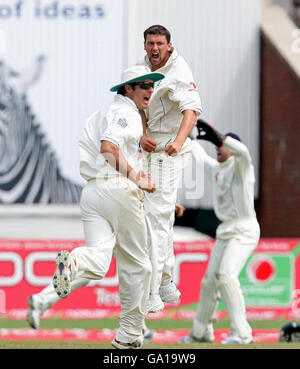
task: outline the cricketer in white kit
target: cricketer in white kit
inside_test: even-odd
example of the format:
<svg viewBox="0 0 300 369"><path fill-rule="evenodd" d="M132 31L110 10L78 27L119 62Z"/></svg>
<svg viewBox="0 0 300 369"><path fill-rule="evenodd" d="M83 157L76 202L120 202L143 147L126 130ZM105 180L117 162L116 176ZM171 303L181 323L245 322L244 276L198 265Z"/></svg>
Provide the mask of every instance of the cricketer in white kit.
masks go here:
<svg viewBox="0 0 300 369"><path fill-rule="evenodd" d="M188 137L195 126L196 119L202 110L200 98L190 69L187 63L170 42L170 33L164 26L156 25L148 28L144 33L144 46L147 53L144 60L144 65L151 71L156 71L164 74L165 78L157 83L146 112L146 119L144 123L144 133L140 142L145 154L145 169L150 172L152 177L156 184L156 192L145 194L144 208L153 230L150 258L153 267L148 312L157 312L164 308L163 302L174 302L179 299L180 293L172 281L174 261L173 236L174 212L178 188L186 164L191 151L190 138Z"/></svg>
<svg viewBox="0 0 300 369"><path fill-rule="evenodd" d="M249 152L246 146L242 143L237 135L230 133L223 136L202 120L198 120L197 125L199 132L198 138L210 141L217 146L217 160L208 156L202 146L195 139L192 143L192 152L194 157L199 163L204 164L205 173L213 182L213 201L215 214L221 222L217 229L215 244L211 253L209 263L204 277L201 284L201 289L196 318L194 319L192 331L189 335L180 339L180 343L203 342L210 342L214 341L212 316L222 295L230 320L230 336L222 344L247 344L252 342L252 330L246 319L245 303L238 278L240 272L250 255L257 245L260 235L260 229L254 207L254 185L255 181L254 170Z"/></svg>
<svg viewBox="0 0 300 369"><path fill-rule="evenodd" d="M148 252L148 237L151 237L146 222L143 205L144 191L155 192L155 185L149 174L143 171L137 172L139 141L143 131L140 110L146 108L153 91L154 83L165 77L159 73L148 73L145 67L138 66L126 69L122 75L122 83L113 87L110 91L118 91L114 101L109 107L106 113L97 112L87 119L80 142L80 173L88 182L82 192L80 205L85 238L87 247L76 247L70 254L64 250L58 253L56 260L56 269L53 279L53 285L58 297L67 297L73 288L72 283L76 280L80 281L100 279L104 277L109 268L113 252L116 256L119 281L119 290L121 307L120 326L112 343L117 348L141 348L143 341L143 330L152 269Z"/></svg>

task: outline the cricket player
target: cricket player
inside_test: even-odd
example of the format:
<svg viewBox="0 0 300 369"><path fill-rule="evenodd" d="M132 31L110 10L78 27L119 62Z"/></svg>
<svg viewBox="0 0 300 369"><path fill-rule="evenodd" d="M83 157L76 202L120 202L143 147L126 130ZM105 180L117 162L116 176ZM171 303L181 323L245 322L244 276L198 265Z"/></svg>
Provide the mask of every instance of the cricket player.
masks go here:
<svg viewBox="0 0 300 369"><path fill-rule="evenodd" d="M260 235L260 229L254 208L254 170L249 152L246 146L242 143L237 135L230 133L223 136L200 118L197 123L199 134L197 138L209 141L216 145L217 160L210 157L196 140L193 141L192 154L199 163L204 161L205 174L211 178L213 185L213 196L214 208L216 215L222 222L217 228L215 244L212 251L206 273L201 284L201 290L197 314L194 320L192 330L189 335L180 339L179 343L206 342L212 342L214 338L212 322L213 315L221 296L224 300L230 321L231 331L229 336L222 344L247 344L252 342L252 331L246 319L245 304L238 278L240 272L250 255L257 245Z"/></svg>
<svg viewBox="0 0 300 369"><path fill-rule="evenodd" d="M144 207L153 231L150 256L152 265L152 276L150 294L148 305L148 312L158 312L164 308L164 302L176 302L181 295L172 280L174 260L173 241L172 237L174 220L174 212L178 187L191 150L190 140L189 136L195 126L196 120L202 110L200 98L190 69L185 60L172 45L170 32L164 27L160 25L154 25L144 31L144 46L146 53L144 64L149 70L163 73L166 77L157 83L144 117L144 132L140 142L145 154L145 167L150 173L156 184L156 191L152 193L146 193Z"/></svg>
<svg viewBox="0 0 300 369"><path fill-rule="evenodd" d="M124 71L121 82L110 90L119 92L105 114L95 113L86 122L80 142L80 172L82 177L88 181L82 192L80 204L85 238L87 247L77 247L70 253L64 250L59 252L56 259L56 269L53 279L53 285L58 297L65 298L70 294L72 281L81 280L94 280L103 278L109 269L114 247L117 264L121 308L120 319L120 326L112 343L114 347L121 349L133 349L142 347L144 337L142 332L149 293L151 270L147 240L151 236L146 221L143 204L145 192L155 192L155 184L148 173L141 171L137 172L138 147L143 128L139 110L146 109L153 91L154 83L165 77L160 73L149 73L144 66L135 66Z"/></svg>

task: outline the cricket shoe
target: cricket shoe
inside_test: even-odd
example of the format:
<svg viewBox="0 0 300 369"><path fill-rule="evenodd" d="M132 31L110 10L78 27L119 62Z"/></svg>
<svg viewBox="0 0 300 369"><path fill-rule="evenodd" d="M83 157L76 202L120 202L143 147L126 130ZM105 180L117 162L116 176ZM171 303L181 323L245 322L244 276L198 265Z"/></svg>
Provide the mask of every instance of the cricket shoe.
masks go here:
<svg viewBox="0 0 300 369"><path fill-rule="evenodd" d="M229 337L221 342L224 345L244 344L248 344L253 343L253 341L252 337L249 337L245 339L242 339L236 336L229 336Z"/></svg>
<svg viewBox="0 0 300 369"><path fill-rule="evenodd" d="M190 334L184 337L180 338L178 343L181 344L199 343L212 343L214 340L214 335L212 334L206 334L200 338L198 338L192 335L192 333L190 333Z"/></svg>
<svg viewBox="0 0 300 369"><path fill-rule="evenodd" d="M168 303L177 303L181 295L180 291L177 288L174 282L172 280L170 283L164 286L161 286L159 289L159 294L161 298L162 301Z"/></svg>
<svg viewBox="0 0 300 369"><path fill-rule="evenodd" d="M138 339L131 343L126 343L118 341L115 337L111 343L114 348L118 349L141 349L141 348L143 344L143 335L142 338L138 338Z"/></svg>
<svg viewBox="0 0 300 369"><path fill-rule="evenodd" d="M56 270L53 277L53 285L56 292L59 297L64 298L65 298L70 294L71 290L71 271L69 267L70 265L70 256L68 251L64 250L58 253L56 257Z"/></svg>
<svg viewBox="0 0 300 369"><path fill-rule="evenodd" d="M143 329L142 332L144 337L144 341L148 342L152 341L152 339L154 338L154 334L155 332L154 331L149 329L147 327Z"/></svg>
<svg viewBox="0 0 300 369"><path fill-rule="evenodd" d="M29 325L34 329L39 329L40 323L40 316L42 315L43 311L39 308L39 304L38 304L34 295L30 295L27 301L29 309L27 312L26 317L26 319Z"/></svg>
<svg viewBox="0 0 300 369"><path fill-rule="evenodd" d="M160 296L159 295L155 295L151 294L150 293L147 305L147 313L156 313L162 311L164 308L164 304Z"/></svg>

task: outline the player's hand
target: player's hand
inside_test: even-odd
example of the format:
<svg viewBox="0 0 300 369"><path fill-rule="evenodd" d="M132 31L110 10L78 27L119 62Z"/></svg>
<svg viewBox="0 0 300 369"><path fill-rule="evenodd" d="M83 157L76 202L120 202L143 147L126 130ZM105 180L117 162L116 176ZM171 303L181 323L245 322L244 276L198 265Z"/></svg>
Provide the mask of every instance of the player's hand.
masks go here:
<svg viewBox="0 0 300 369"><path fill-rule="evenodd" d="M145 171L141 171L137 173L137 179L136 177L137 182L136 182L139 188L147 192L152 193L156 190L155 182L151 179L151 176L149 172Z"/></svg>
<svg viewBox="0 0 300 369"><path fill-rule="evenodd" d="M143 135L140 140L140 144L143 149L144 150L148 152L154 152L156 149L156 143L153 139L146 135Z"/></svg>
<svg viewBox="0 0 300 369"><path fill-rule="evenodd" d="M175 210L177 217L181 217L186 209L181 205L179 204L175 204Z"/></svg>
<svg viewBox="0 0 300 369"><path fill-rule="evenodd" d="M221 147L223 143L223 135L221 134L210 125L205 122L201 119L198 119L197 122L196 126L198 131L198 134L197 139L201 139L204 140L209 141L218 147Z"/></svg>
<svg viewBox="0 0 300 369"><path fill-rule="evenodd" d="M182 143L178 142L176 140L172 142L165 147L165 151L167 155L172 156L176 156L180 151L183 145Z"/></svg>

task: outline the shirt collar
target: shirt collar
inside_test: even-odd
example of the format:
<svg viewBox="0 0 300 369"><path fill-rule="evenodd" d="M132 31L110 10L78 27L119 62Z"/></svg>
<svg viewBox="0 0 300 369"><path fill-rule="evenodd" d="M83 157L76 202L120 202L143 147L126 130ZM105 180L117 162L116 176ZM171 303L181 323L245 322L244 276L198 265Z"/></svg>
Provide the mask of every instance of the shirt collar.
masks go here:
<svg viewBox="0 0 300 369"><path fill-rule="evenodd" d="M117 94L114 99L116 102L120 102L124 103L128 105L136 111L138 112L139 110L134 101L126 96L120 95L122 94Z"/></svg>

